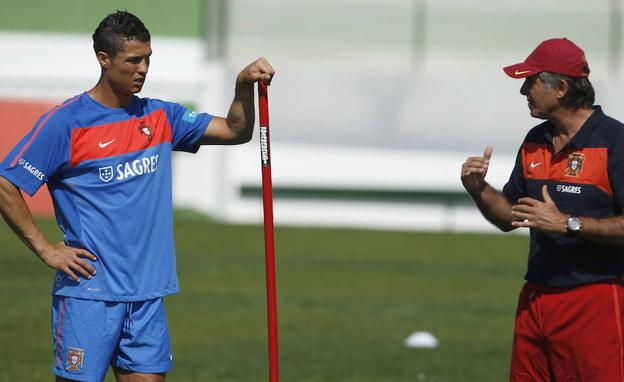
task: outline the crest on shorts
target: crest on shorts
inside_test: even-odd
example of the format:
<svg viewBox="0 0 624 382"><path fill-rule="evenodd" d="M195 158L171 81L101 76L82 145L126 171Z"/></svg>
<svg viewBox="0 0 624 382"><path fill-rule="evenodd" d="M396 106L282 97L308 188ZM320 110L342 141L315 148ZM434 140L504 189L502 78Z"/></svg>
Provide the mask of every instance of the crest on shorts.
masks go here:
<svg viewBox="0 0 624 382"><path fill-rule="evenodd" d="M67 363L66 370L70 372L80 372L83 366L84 356L84 350L77 348L73 348L69 347L67 355Z"/></svg>
<svg viewBox="0 0 624 382"><path fill-rule="evenodd" d="M574 152L568 156L566 172L566 176L571 176L578 177L582 169L585 158L585 154L578 152Z"/></svg>
<svg viewBox="0 0 624 382"><path fill-rule="evenodd" d="M105 182L109 182L113 177L113 167L111 166L106 166L108 167L103 167L99 168L99 176L101 180Z"/></svg>
<svg viewBox="0 0 624 382"><path fill-rule="evenodd" d="M148 125L142 120L140 120L139 123L140 123L139 128L140 133L146 136L147 136L148 140L151 140L152 138L153 133L152 132L152 128Z"/></svg>

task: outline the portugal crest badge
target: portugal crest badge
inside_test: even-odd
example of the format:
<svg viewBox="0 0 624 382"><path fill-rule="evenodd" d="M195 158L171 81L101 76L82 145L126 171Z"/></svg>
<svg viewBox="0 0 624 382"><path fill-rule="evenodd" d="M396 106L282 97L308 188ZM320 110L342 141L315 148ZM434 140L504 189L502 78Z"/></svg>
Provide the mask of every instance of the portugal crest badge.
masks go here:
<svg viewBox="0 0 624 382"><path fill-rule="evenodd" d="M585 158L584 154L580 152L574 152L568 156L566 172L566 176L570 176L577 177L582 170Z"/></svg>
<svg viewBox="0 0 624 382"><path fill-rule="evenodd" d="M151 140L152 138L152 128L148 125L142 120L140 120L139 123L140 123L139 128L140 133L146 136L147 136L148 140Z"/></svg>
<svg viewBox="0 0 624 382"><path fill-rule="evenodd" d="M84 360L84 350L77 348L73 348L69 347L67 355L67 363L66 370L70 372L80 372L82 368Z"/></svg>

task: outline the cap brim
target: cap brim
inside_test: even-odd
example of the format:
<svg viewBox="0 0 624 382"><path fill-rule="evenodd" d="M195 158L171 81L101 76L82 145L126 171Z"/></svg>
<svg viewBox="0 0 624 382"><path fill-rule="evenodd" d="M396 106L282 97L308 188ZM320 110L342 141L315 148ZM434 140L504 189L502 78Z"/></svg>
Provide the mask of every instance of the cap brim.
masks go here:
<svg viewBox="0 0 624 382"><path fill-rule="evenodd" d="M518 79L521 78L525 78L539 73L544 70L527 64L523 62L524 63L519 63L514 65L508 66L503 68L504 72L510 77Z"/></svg>

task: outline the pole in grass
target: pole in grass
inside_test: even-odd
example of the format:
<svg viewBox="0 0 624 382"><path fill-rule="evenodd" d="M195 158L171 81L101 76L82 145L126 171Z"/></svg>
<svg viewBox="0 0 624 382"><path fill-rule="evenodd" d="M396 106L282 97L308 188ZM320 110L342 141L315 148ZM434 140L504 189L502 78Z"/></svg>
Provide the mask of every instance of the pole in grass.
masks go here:
<svg viewBox="0 0 624 382"><path fill-rule="evenodd" d="M274 247L274 234L272 184L271 175L270 146L268 99L267 83L263 81L258 82L260 141L264 220L265 252L266 276L267 304L267 313L269 352L269 374L270 382L279 382L278 338L276 292L275 260Z"/></svg>

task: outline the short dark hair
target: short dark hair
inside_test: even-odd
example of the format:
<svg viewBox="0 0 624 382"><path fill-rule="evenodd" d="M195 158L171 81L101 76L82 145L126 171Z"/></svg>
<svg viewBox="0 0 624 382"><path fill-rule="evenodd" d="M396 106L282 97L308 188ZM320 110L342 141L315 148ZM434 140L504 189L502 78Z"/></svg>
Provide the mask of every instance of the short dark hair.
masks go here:
<svg viewBox="0 0 624 382"><path fill-rule="evenodd" d="M561 101L561 105L575 109L586 108L591 108L595 101L595 92L591 83L587 77L572 77L556 73L546 72L541 72L538 77L551 88L561 88L561 81L566 81L568 85L568 90L565 96Z"/></svg>
<svg viewBox="0 0 624 382"><path fill-rule="evenodd" d="M118 10L110 14L103 19L98 26L93 35L93 48L96 53L101 51L107 53L110 57L114 57L121 48L124 41L137 40L143 42L150 42L150 34L148 30L140 19L126 10Z"/></svg>

